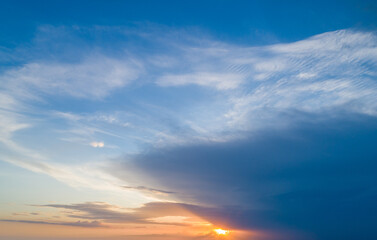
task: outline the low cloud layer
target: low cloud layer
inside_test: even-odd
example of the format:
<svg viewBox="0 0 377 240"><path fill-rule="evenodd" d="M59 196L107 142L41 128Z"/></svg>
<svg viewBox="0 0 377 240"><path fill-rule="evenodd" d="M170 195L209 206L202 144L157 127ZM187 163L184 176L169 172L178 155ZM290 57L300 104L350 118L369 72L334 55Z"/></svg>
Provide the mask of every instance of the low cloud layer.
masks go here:
<svg viewBox="0 0 377 240"><path fill-rule="evenodd" d="M98 223L98 227L103 226L99 223L111 223L154 224L183 225L190 225L190 220L181 223L172 221L173 222L162 222L154 221L152 220L164 217L178 217L193 218L197 217L188 209L193 207L187 204L168 202L150 202L138 208L123 208L102 202L86 202L88 203L72 204L57 204L37 205L34 207L45 207L68 210L67 217L77 219L81 219L80 224L88 223ZM88 224L88 227L92 225Z"/></svg>

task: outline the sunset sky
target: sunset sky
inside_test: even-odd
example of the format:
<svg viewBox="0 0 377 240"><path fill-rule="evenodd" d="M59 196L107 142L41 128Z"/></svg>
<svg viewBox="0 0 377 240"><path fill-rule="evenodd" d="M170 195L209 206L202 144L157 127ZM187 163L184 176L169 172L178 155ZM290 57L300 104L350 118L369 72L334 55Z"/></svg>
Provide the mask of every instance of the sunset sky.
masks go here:
<svg viewBox="0 0 377 240"><path fill-rule="evenodd" d="M241 240L376 240L377 236L377 6L376 1L274 1L270 0L240 1L211 0L173 1L160 0L100 1L0 1L0 240L209 240L218 239Z"/></svg>

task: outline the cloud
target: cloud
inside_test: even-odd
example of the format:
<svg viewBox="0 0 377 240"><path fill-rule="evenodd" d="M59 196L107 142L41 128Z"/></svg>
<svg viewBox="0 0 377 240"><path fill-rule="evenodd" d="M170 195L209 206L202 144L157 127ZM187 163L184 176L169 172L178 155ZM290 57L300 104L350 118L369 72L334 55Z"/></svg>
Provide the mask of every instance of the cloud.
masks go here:
<svg viewBox="0 0 377 240"><path fill-rule="evenodd" d="M294 127L277 130L265 130L250 134L247 139L222 143L202 144L160 149L134 157L131 163L129 157L122 164L125 171L139 172L141 179L145 174L152 180L151 184L162 186L169 191L179 192L178 197L185 202L195 202L200 205L214 206L205 208L189 204L187 208L213 224L226 226L230 228L258 230L282 236L266 239L284 239L286 231L291 231L291 239L302 239L303 235L315 239L354 239L358 236L368 239L375 239L377 233L372 223L376 221L377 209L374 204L377 194L375 187L377 180L375 173L376 164L374 160L377 154L374 144L377 140L376 117L339 113L337 118L324 118L320 114L301 117L297 114L292 116L295 120ZM122 165L115 165L119 169Z"/></svg>
<svg viewBox="0 0 377 240"><path fill-rule="evenodd" d="M94 29L44 26L39 28L36 43L50 43L38 47L49 53L57 52L56 58L51 60L48 56L37 55L20 66L11 66L1 73L5 88L16 100L21 100L25 97L38 99L43 102L54 102L56 97L62 97L66 102L77 98L95 100L87 104L98 105L98 100L109 109L107 113L82 113L66 112L54 109L57 116L81 123L76 127L89 129L88 125L95 123L104 132L108 124L130 127L129 131L120 130L121 134L115 134L138 145L152 145L189 144L199 141L225 141L240 137L238 132L254 130L268 126L286 125L290 123L277 120L279 113L294 110L316 113L326 109L343 107L347 111L376 115L377 85L373 79L376 74L377 57L376 33L351 30L342 30L324 33L296 42L250 47L221 42L208 38L194 37L190 32L178 31L169 31L158 29L145 34L142 29L138 31L122 28L101 27ZM98 31L104 34L117 33L120 38L115 42L113 47L103 46L98 39L87 39L81 35ZM72 56L64 56L56 43L60 41L66 52L79 52L78 57L72 60ZM182 41L171 41L171 34L179 35ZM132 43L135 39L146 44L143 48ZM120 100L111 93L124 92ZM139 93L151 90L151 94L146 97ZM124 101L128 103L125 110L118 101ZM175 104L170 105L160 100L164 98ZM72 136L65 136L60 139L73 139ZM81 48L73 47L74 43L78 43ZM71 42L63 41L65 35ZM199 88L189 88L196 84ZM133 87L126 91L125 86ZM107 103L103 102L104 98L108 99Z"/></svg>
<svg viewBox="0 0 377 240"><path fill-rule="evenodd" d="M120 223L125 224L129 223L136 224L157 224L185 226L188 226L200 223L201 224L208 224L199 218L188 209L194 207L187 204L168 202L149 202L138 208L123 208L102 202L86 202L88 203L72 204L59 204L33 205L36 207L47 207L60 209L71 210L70 212L65 215L70 218L76 218L80 219L79 223L87 223L89 220L98 224L98 226L104 226L100 223Z"/></svg>
<svg viewBox="0 0 377 240"><path fill-rule="evenodd" d="M66 226L85 227L94 228L101 227L105 227L100 222L96 221L85 221L67 222L53 222L43 221L25 220L20 220L4 219L0 219L0 221L5 222L23 223L40 224L57 225Z"/></svg>
<svg viewBox="0 0 377 240"><path fill-rule="evenodd" d="M164 195L174 194L174 192L167 191L153 188L149 188L144 186L130 187L132 186L122 186L123 188L132 190L136 190L144 192L151 194Z"/></svg>
<svg viewBox="0 0 377 240"><path fill-rule="evenodd" d="M138 78L141 70L140 64L132 60L111 59L105 56L95 56L78 63L40 62L36 62L28 63L20 67L8 70L1 76L1 80L8 83L13 90L21 89L30 88L24 91L36 90L41 91L49 95L53 94L68 95L80 98L102 98L106 96L113 90L123 87Z"/></svg>
<svg viewBox="0 0 377 240"><path fill-rule="evenodd" d="M194 73L196 74L176 75L172 75L164 76L157 80L157 84L161 86L181 86L191 84L202 86L212 86L219 90L223 90L234 89L238 87L243 81L244 76L240 75L227 73Z"/></svg>

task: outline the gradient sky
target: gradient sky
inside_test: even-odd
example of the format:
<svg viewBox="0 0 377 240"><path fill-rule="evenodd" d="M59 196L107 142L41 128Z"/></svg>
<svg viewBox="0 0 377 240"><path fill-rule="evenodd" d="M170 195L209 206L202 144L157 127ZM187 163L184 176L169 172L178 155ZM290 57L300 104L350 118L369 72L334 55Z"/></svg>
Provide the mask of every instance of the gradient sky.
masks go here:
<svg viewBox="0 0 377 240"><path fill-rule="evenodd" d="M135 1L115 1L2 1L0 5L0 240L108 240L187 240L200 239L267 240L377 240L377 4L373 1ZM231 230L227 235L216 235L216 228Z"/></svg>

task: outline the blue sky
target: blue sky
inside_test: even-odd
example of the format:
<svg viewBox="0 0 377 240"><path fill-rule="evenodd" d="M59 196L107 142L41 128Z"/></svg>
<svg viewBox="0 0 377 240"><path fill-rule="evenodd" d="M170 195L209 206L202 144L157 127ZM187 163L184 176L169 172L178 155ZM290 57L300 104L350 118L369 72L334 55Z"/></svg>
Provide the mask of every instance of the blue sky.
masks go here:
<svg viewBox="0 0 377 240"><path fill-rule="evenodd" d="M375 239L377 235L374 225L376 221L376 170L377 106L377 5L372 1L189 1L78 1L10 1L4 3L0 11L0 169L0 239L94 239L195 239L361 239ZM216 236L215 228L230 229L230 235Z"/></svg>

